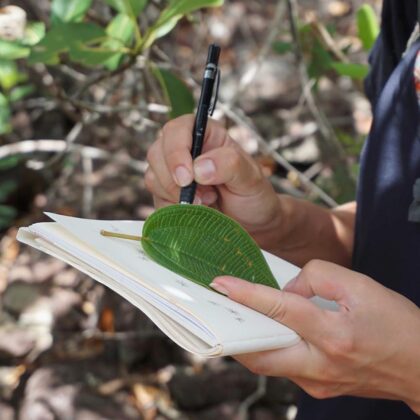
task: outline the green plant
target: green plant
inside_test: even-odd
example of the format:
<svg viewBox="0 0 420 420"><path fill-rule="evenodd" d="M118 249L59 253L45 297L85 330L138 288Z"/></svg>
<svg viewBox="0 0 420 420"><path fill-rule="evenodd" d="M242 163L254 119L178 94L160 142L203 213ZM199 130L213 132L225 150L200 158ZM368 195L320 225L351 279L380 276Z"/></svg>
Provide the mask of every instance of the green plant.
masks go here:
<svg viewBox="0 0 420 420"><path fill-rule="evenodd" d="M32 47L41 40L45 33L45 26L40 22L31 22L26 27L24 36L21 40L13 41L0 40L0 134L8 133L11 129L10 122L10 118L11 112L10 108L13 103L22 99L34 91L34 86L28 82L28 75L18 68L17 60L28 56Z"/></svg>
<svg viewBox="0 0 420 420"><path fill-rule="evenodd" d="M101 232L106 236L115 236L130 239L140 240L144 251L155 261L165 267L207 288L216 276L225 275L236 276L254 283L267 285L278 289L279 287L259 247L244 229L235 221L216 210L204 206L190 205L172 205L158 210L148 217L143 227L142 236L134 238L108 232Z"/></svg>
<svg viewBox="0 0 420 420"><path fill-rule="evenodd" d="M148 6L149 0L101 0L112 9L112 20L102 25L90 20L88 12L93 8L92 0L52 0L51 7L50 24L47 30L42 22L32 22L28 24L24 39L13 41L0 40L0 82L2 89L0 96L0 133L10 131L10 104L28 94L31 90L28 85L22 85L28 77L19 71L15 60L23 60L28 65L40 63L50 66L56 66L63 62L92 69L103 69L111 74L134 63L137 56L145 53L157 40L170 32L181 18L201 8L221 6L224 0L168 0L156 19L146 29L140 25L139 17ZM170 70L160 68L150 61L146 64L151 68L171 109L171 116L192 112L195 107L191 92L184 82Z"/></svg>
<svg viewBox="0 0 420 420"><path fill-rule="evenodd" d="M319 22L312 22L314 23L299 25L299 35L308 71L309 77L317 82L320 78L332 70L342 76L347 76L357 81L363 80L367 76L369 69L368 65L360 63L353 63L348 59L346 49L338 50L332 47L335 30L334 26L325 26ZM358 10L356 15L358 36L365 51L369 51L373 46L379 33L379 25L378 20L374 11L370 5L364 4ZM277 41L273 43L273 50L280 54L284 54L293 50L293 46L291 42Z"/></svg>
<svg viewBox="0 0 420 420"><path fill-rule="evenodd" d="M357 10L357 22L358 36L362 43L362 45L365 51L370 51L376 41L379 34L379 25L378 20L374 11L370 5L364 4ZM367 75L369 71L369 66L365 64L346 62L339 62L335 61L331 63L332 68L340 75L349 77L355 80L363 80Z"/></svg>
<svg viewBox="0 0 420 420"><path fill-rule="evenodd" d="M11 179L0 182L0 230L8 227L16 217L17 213L16 209L9 205L5 204L9 196L16 190L17 186L17 181ZM7 170L14 168L18 164L19 160L16 156L11 156L7 158L0 159L0 173Z"/></svg>

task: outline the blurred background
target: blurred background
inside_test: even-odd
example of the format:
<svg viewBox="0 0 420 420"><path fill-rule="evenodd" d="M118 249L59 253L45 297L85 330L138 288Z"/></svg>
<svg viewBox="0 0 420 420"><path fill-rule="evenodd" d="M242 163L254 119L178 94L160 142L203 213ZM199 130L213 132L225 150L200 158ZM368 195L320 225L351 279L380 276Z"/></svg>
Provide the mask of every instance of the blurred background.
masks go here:
<svg viewBox="0 0 420 420"><path fill-rule="evenodd" d="M208 44L215 41L222 46L220 100L214 117L224 124L233 138L258 161L277 191L303 198L331 207L355 198L359 156L371 123L371 110L363 92L363 80L368 71L367 56L378 34L381 1L237 0L18 0L0 2L0 419L38 420L57 419L294 419L296 414L297 388L285 379L257 377L229 358L206 360L191 356L166 338L143 314L114 293L61 262L15 242L18 227L46 220L44 210L88 218L125 219L145 219L153 210L152 198L144 187L145 156L159 129L171 118L194 111Z"/></svg>

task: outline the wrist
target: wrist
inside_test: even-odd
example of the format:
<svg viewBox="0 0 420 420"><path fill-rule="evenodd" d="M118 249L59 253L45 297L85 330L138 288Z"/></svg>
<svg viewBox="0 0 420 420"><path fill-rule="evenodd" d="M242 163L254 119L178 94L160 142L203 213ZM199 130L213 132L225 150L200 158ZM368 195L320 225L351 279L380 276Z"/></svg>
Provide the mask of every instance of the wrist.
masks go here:
<svg viewBox="0 0 420 420"><path fill-rule="evenodd" d="M416 414L420 414L420 365L419 361L420 335L420 309L412 302L407 299L408 313L408 317L401 317L400 321L404 325L399 338L395 337L397 342L396 351L393 358L389 359L385 369L387 372L380 382L384 385L384 390L386 394L390 395L392 399L398 399L404 401Z"/></svg>

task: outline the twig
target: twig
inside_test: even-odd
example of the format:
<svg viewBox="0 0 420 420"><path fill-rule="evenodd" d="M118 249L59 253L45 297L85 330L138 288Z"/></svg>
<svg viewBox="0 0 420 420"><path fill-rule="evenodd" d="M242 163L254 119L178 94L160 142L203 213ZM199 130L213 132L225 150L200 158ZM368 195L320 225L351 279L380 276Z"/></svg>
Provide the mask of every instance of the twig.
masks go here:
<svg viewBox="0 0 420 420"><path fill-rule="evenodd" d="M337 206L336 201L315 184L309 178L299 171L292 165L281 155L276 151L271 149L246 116L239 114L242 112L238 110L233 110L221 102L219 102L218 107L230 118L237 124L245 127L253 133L262 151L272 156L276 162L289 172L295 173L300 182L310 191L316 194L326 204L331 207Z"/></svg>
<svg viewBox="0 0 420 420"><path fill-rule="evenodd" d="M258 383L256 391L247 397L240 405L238 409L238 420L247 420L249 417L249 409L251 406L265 395L267 386L267 377L260 375L258 378Z"/></svg>
<svg viewBox="0 0 420 420"><path fill-rule="evenodd" d="M234 106L239 98L250 85L253 81L267 56L270 53L273 43L281 29L285 10L285 4L284 0L278 0L274 16L269 26L265 40L259 50L259 53L249 70L241 77L239 86L234 96L230 99L229 104L230 107Z"/></svg>
<svg viewBox="0 0 420 420"><path fill-rule="evenodd" d="M168 106L155 103L151 103L144 106L137 104L124 104L116 106L111 106L93 103L85 101L80 100L76 100L69 97L66 97L71 103L79 108L92 112L103 114L113 114L122 112L133 111L133 110L150 112L166 114L169 110Z"/></svg>
<svg viewBox="0 0 420 420"><path fill-rule="evenodd" d="M311 86L311 81L308 75L306 66L303 55L302 48L297 27L298 18L297 5L296 0L287 0L290 24L290 29L295 47L294 51L301 83L306 103L311 113L317 122L323 141L319 145L325 161L331 161L330 156L336 157L338 162L334 166L342 166L345 182L354 187L354 182L350 174L346 160L346 155L333 129L324 114L319 108L312 93L312 89L307 87Z"/></svg>
<svg viewBox="0 0 420 420"><path fill-rule="evenodd" d="M122 165L126 166L135 171L144 174L148 166L146 162L141 161L130 158L128 155L118 154L113 154L98 148L76 144L67 145L66 141L62 140L46 139L40 140L28 140L0 146L0 159L13 155L32 154L37 152L52 153L57 153L78 152L82 157L85 156L95 160L103 160L112 161Z"/></svg>
<svg viewBox="0 0 420 420"><path fill-rule="evenodd" d="M335 57L339 61L344 63L348 63L349 61L348 57L339 49L335 43L333 38L323 25L316 21L312 21L311 24L311 28L314 34L319 40Z"/></svg>
<svg viewBox="0 0 420 420"><path fill-rule="evenodd" d="M113 77L122 73L131 67L135 64L137 60L137 56L131 56L129 60L115 70L111 71L105 71L95 74L88 78L84 84L71 96L72 99L76 99L84 93L93 85L99 83L104 80L113 78Z"/></svg>
<svg viewBox="0 0 420 420"><path fill-rule="evenodd" d="M93 164L91 158L83 154L82 159L82 165L84 177L83 188L82 211L82 215L87 218L91 216L92 210L93 204L92 206L93 200L93 187L91 181L93 170Z"/></svg>
<svg viewBox="0 0 420 420"><path fill-rule="evenodd" d="M36 160L30 160L27 162L27 166L34 170L44 170L52 166L60 160L66 153L71 144L73 144L78 137L82 131L84 123L78 121L73 127L67 135L65 140L66 144L66 148L45 162L40 161Z"/></svg>

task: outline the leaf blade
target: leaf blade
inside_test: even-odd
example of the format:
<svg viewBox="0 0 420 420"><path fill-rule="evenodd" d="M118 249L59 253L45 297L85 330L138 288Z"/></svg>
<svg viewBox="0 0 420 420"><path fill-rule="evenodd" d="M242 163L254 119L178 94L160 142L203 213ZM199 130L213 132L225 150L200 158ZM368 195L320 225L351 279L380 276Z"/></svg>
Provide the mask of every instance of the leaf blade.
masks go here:
<svg viewBox="0 0 420 420"><path fill-rule="evenodd" d="M52 20L54 24L62 22L80 22L84 17L87 11L91 7L92 0L53 0L51 7L52 16Z"/></svg>
<svg viewBox="0 0 420 420"><path fill-rule="evenodd" d="M143 10L147 4L148 0L105 0L107 4L108 4L113 8L120 13L126 14L132 18L136 18Z"/></svg>
<svg viewBox="0 0 420 420"><path fill-rule="evenodd" d="M275 288L279 288L257 244L239 224L216 210L203 206L174 205L157 210L147 219L143 227L142 246L146 253L154 260L169 269L207 288L214 278L219 275L232 275L256 283L264 284Z"/></svg>
<svg viewBox="0 0 420 420"><path fill-rule="evenodd" d="M378 20L372 7L368 4L364 4L358 9L357 14L357 21L358 35L362 42L364 50L368 51L372 48L379 34L380 29L379 28Z"/></svg>
<svg viewBox="0 0 420 420"><path fill-rule="evenodd" d="M182 115L191 113L194 111L195 103L194 98L190 90L183 81L176 76L171 72L165 69L158 67L153 67L153 73L159 82L164 92L168 102L171 107L170 118L176 118Z"/></svg>

